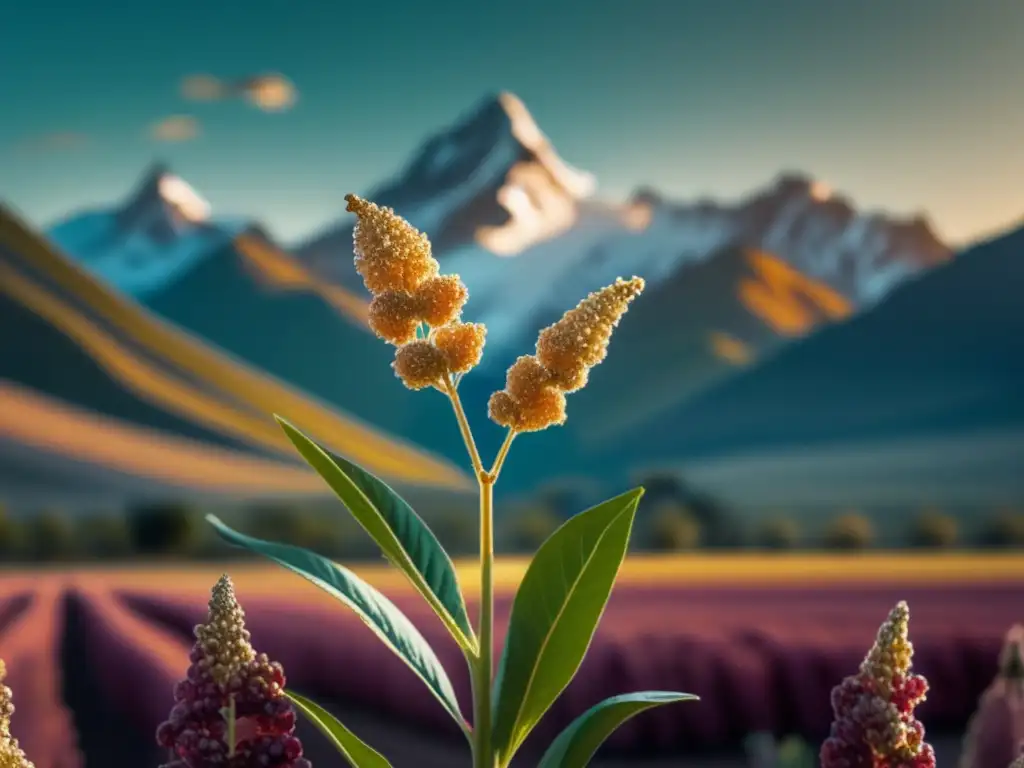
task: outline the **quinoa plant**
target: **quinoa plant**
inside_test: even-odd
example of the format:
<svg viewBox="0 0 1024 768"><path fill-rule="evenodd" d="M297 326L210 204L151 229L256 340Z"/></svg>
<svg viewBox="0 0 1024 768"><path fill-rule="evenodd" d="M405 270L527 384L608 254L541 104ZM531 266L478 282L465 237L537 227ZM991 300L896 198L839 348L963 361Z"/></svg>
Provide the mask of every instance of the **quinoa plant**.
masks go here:
<svg viewBox="0 0 1024 768"><path fill-rule="evenodd" d="M213 588L207 620L194 628L195 643L190 654L187 676L173 688L175 704L168 720L157 728L157 743L171 752L172 760L161 768L310 768L310 762L303 757L301 743L294 735L296 714L291 702L284 694L285 674L280 664L255 651L230 579L223 575Z"/></svg>
<svg viewBox="0 0 1024 768"><path fill-rule="evenodd" d="M480 608L473 626L453 563L425 522L382 480L325 448L280 417L279 422L301 455L323 478L384 553L431 606L463 652L471 674L474 712L471 723L462 713L449 678L438 657L409 619L387 598L348 569L308 550L242 535L212 516L207 518L226 541L260 554L309 580L355 611L389 649L410 667L453 718L468 740L475 768L504 768L579 669L602 615L627 548L642 487L630 491L570 518L539 547L514 598L505 645L494 672L494 588L493 491L515 437L566 422L566 395L584 387L590 370L605 358L613 329L644 287L643 279L619 280L582 300L556 323L540 332L534 355L520 356L508 370L505 388L489 398L489 418L507 429L506 437L489 468L480 456L459 393L459 381L481 361L487 328L460 318L470 294L458 275L440 273L428 238L391 210L349 194L347 210L358 216L354 232L355 265L372 297L368 322L375 335L396 347L393 370L410 390L432 389L450 400L479 489L480 539ZM639 712L668 703L696 699L685 693L647 691L608 698L581 715L556 738L540 761L540 768L582 768L618 725ZM387 766L387 761L320 706L293 693L285 694L325 733L350 765L360 768Z"/></svg>
<svg viewBox="0 0 1024 768"><path fill-rule="evenodd" d="M914 710L926 697L928 684L924 677L911 672L913 647L909 639L909 607L902 600L892 610L878 631L875 641L856 674L846 678L832 690L831 701L835 717L829 738L824 742L820 754L821 768L936 768L935 754L931 745L924 741L924 726L914 717Z"/></svg>
<svg viewBox="0 0 1024 768"><path fill-rule="evenodd" d="M12 716L15 710L13 703L13 695L11 689L3 684L6 677L6 665L0 658L0 768L34 768L34 764L30 762L20 747L17 739L12 736L10 729Z"/></svg>

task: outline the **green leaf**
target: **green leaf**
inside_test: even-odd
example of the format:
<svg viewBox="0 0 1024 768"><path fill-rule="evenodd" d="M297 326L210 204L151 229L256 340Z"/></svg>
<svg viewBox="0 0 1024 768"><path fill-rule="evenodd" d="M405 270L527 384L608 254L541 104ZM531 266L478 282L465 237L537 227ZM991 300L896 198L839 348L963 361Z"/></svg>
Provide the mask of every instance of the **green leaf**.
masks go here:
<svg viewBox="0 0 1024 768"><path fill-rule="evenodd" d="M391 764L380 754L360 739L330 713L314 702L290 691L284 693L300 711L321 731L353 768L391 768Z"/></svg>
<svg viewBox="0 0 1024 768"><path fill-rule="evenodd" d="M306 462L319 473L381 549L388 560L404 572L411 582L431 606L462 648L476 654L478 646L468 615L466 606L453 564L434 534L407 502L385 483L368 472L318 444L281 417L275 417Z"/></svg>
<svg viewBox="0 0 1024 768"><path fill-rule="evenodd" d="M440 661L426 640L407 617L384 595L354 573L324 557L299 547L261 540L236 532L213 515L207 515L206 519L227 542L264 556L308 580L351 608L356 614L377 636L423 680L468 736L468 726L461 712L451 683Z"/></svg>
<svg viewBox="0 0 1024 768"><path fill-rule="evenodd" d="M538 768L584 768L602 744L616 729L633 716L652 708L675 702L700 700L695 695L680 693L656 691L645 691L611 697L592 707L576 719L556 738L539 763Z"/></svg>
<svg viewBox="0 0 1024 768"><path fill-rule="evenodd" d="M522 580L513 603L507 635L495 685L494 745L502 765L506 764L529 733L575 675L585 655L604 610L627 547L636 508L643 491L642 487L607 501L568 520L540 547Z"/></svg>

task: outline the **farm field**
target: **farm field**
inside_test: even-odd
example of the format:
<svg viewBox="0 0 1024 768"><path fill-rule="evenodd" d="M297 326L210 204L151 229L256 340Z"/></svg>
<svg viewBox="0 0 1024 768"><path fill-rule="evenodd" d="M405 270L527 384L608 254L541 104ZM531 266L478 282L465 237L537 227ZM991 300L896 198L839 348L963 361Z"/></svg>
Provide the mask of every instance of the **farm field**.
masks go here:
<svg viewBox="0 0 1024 768"><path fill-rule="evenodd" d="M928 677L933 689L919 714L935 734L959 734L993 674L1003 636L1011 624L1024 617L1024 557L1004 555L871 555L855 556L751 555L630 558L580 675L540 725L530 749L546 741L570 719L604 696L639 688L676 689L699 694L702 701L648 712L622 729L610 743L610 751L639 762L646 751L679 755L734 749L748 732L769 729L820 739L828 726L830 688L855 669L891 605L902 598L910 603L916 668ZM95 765L129 754L142 765L159 762L151 744L153 730L171 708L171 686L185 673L192 626L203 619L209 589L222 571L232 574L256 647L284 664L291 687L351 713L374 734L383 718L438 749L458 749L458 733L436 702L353 614L295 575L262 563L235 563L5 572L0 577L0 654L7 662L17 707L13 728L38 768L73 768L83 759ZM355 569L403 608L437 649L466 712L470 704L466 667L440 623L397 574L381 565ZM501 640L514 588L526 561L505 559L500 565L497 617ZM460 576L473 604L473 565L461 564ZM390 755L387 742L378 744L398 767L430 764L402 762L402 750Z"/></svg>

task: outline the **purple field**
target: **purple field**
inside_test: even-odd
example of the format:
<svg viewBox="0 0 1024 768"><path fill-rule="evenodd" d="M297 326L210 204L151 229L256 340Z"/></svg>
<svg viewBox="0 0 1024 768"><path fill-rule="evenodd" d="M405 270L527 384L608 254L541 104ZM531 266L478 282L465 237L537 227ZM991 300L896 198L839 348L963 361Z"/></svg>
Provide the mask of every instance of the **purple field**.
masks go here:
<svg viewBox="0 0 1024 768"><path fill-rule="evenodd" d="M702 701L654 710L628 723L613 738L610 749L623 755L670 754L736 748L746 733L761 730L800 734L816 742L830 725L829 691L842 677L854 671L891 606L901 598L910 602L916 667L933 686L919 715L935 733L961 733L981 693L995 674L998 652L1007 628L1024 614L1024 590L1019 579L981 579L922 584L920 579L894 579L891 583L826 581L814 588L795 583L743 584L712 578L707 585L644 584L628 579L615 593L580 674L537 729L535 747L547 741L572 718L605 696L637 689L670 689L696 693ZM87 701L143 746L170 709L172 686L185 672L192 627L206 616L206 581L166 573L158 582L126 571L9 578L0 583L0 654L7 662L18 708L13 727L39 768L77 767L76 744L91 757L100 735L82 731L98 726L79 712ZM352 614L289 574L268 572L266 588L257 588L252 573L242 573L236 581L255 646L284 664L291 688L325 702L391 721L443 743L457 745L459 737L448 717L409 670ZM468 675L460 654L428 607L404 589L392 596L422 630L447 667L465 712L470 712ZM507 589L498 601L499 639L503 635L511 600Z"/></svg>

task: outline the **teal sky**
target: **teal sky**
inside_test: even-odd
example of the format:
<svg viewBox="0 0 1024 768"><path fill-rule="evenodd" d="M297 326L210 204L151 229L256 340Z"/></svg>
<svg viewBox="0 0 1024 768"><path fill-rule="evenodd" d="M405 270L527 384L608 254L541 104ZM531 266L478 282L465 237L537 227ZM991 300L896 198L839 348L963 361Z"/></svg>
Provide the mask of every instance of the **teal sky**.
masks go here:
<svg viewBox="0 0 1024 768"><path fill-rule="evenodd" d="M286 242L300 238L341 214L345 192L365 190L401 167L427 134L453 120L489 92L508 89L520 95L566 161L597 174L603 196L618 197L646 184L682 199L706 194L731 199L764 184L782 169L800 169L851 195L859 205L902 213L925 210L943 235L957 242L1007 226L1024 215L1024 3L1017 0L527 0L513 2L401 0L393 3L257 0L239 4L204 0L133 4L126 0L65 3L40 1L5 10L0 28L0 197L41 225L78 208L124 196L149 161L162 158L206 196L220 213L259 216ZM181 78L196 73L235 77L278 71L294 81L300 97L292 110L271 115L238 100L190 104L178 91ZM156 142L146 134L152 123L172 115L192 115L201 127L197 138L183 143Z"/></svg>

